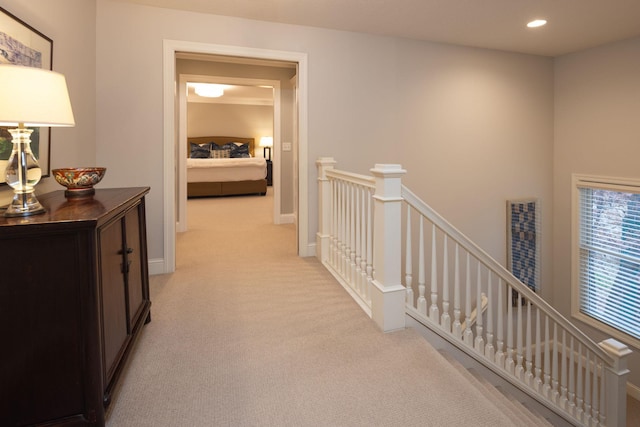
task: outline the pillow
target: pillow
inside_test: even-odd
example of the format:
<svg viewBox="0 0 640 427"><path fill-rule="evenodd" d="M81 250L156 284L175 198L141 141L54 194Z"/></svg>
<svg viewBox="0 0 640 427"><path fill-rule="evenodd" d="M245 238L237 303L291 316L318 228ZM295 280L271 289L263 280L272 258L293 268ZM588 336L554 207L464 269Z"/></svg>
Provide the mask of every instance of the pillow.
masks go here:
<svg viewBox="0 0 640 427"><path fill-rule="evenodd" d="M227 149L230 150L230 158L239 158L250 157L249 152L249 143L230 142L223 145L223 149Z"/></svg>
<svg viewBox="0 0 640 427"><path fill-rule="evenodd" d="M233 147L231 151L231 157L236 158L246 158L250 157L249 148L249 144L247 143L241 143L236 142L232 143Z"/></svg>
<svg viewBox="0 0 640 427"><path fill-rule="evenodd" d="M190 158L210 158L210 143L200 144L190 142Z"/></svg>
<svg viewBox="0 0 640 427"><path fill-rule="evenodd" d="M214 149L210 151L210 157L213 158L230 158L231 156L231 151L228 149Z"/></svg>

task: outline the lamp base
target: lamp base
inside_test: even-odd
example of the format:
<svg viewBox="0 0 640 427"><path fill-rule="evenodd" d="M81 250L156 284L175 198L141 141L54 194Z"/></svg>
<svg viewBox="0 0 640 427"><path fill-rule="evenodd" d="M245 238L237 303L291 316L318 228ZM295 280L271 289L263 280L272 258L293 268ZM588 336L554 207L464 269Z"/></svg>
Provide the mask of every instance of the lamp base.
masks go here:
<svg viewBox="0 0 640 427"><path fill-rule="evenodd" d="M46 211L37 199L35 195L32 191L31 193L15 193L12 201L8 206L4 214L5 217L17 217L28 216L42 213Z"/></svg>
<svg viewBox="0 0 640 427"><path fill-rule="evenodd" d="M6 182L14 191L14 196L12 201L4 214L5 217L17 217L33 215L45 212L45 210L37 199L34 193L35 185L41 180L41 169L37 161L30 148L30 136L33 129L28 129L21 123L17 129L8 129L12 136L13 149L8 161L5 172Z"/></svg>

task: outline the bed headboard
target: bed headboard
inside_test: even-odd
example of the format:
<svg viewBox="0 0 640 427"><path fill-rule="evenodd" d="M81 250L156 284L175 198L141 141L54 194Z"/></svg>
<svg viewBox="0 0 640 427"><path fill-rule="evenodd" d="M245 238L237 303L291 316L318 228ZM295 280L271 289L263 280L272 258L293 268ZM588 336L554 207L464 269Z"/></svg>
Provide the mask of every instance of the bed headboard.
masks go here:
<svg viewBox="0 0 640 427"><path fill-rule="evenodd" d="M199 144L209 143L213 142L221 146L227 143L232 142L249 143L249 152L253 158L255 155L255 142L254 138L237 137L219 136L205 136L203 137L187 137L187 156L189 156L190 150L189 143L193 142Z"/></svg>

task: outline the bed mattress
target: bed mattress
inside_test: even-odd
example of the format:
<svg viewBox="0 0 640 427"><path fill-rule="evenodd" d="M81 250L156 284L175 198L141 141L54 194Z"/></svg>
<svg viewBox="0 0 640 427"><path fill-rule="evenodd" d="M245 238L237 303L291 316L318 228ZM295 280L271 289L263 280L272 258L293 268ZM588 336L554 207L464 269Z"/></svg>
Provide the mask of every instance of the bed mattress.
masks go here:
<svg viewBox="0 0 640 427"><path fill-rule="evenodd" d="M196 159L187 158L187 182L222 182L245 181L266 179L267 171L266 160L261 157L254 157L250 158Z"/></svg>

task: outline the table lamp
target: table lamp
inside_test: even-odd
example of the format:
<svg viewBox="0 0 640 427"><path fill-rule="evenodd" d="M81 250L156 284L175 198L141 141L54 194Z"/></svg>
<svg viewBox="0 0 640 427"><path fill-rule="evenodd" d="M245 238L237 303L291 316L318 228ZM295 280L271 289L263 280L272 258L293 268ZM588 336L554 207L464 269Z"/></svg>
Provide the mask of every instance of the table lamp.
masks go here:
<svg viewBox="0 0 640 427"><path fill-rule="evenodd" d="M271 159L271 148L273 145L273 138L271 137L265 136L260 138L259 146L263 147L263 155L266 159L270 161ZM270 156L265 155L268 149L269 155Z"/></svg>
<svg viewBox="0 0 640 427"><path fill-rule="evenodd" d="M13 148L5 171L6 183L14 189L14 196L4 215L8 217L26 216L41 213L45 210L37 199L34 192L36 184L41 180L42 171L31 150L30 137L33 130L25 127L74 126L75 124L65 78L62 74L43 69L7 64L0 64L0 91L2 98L0 105L0 126L18 126L9 130L12 136Z"/></svg>

